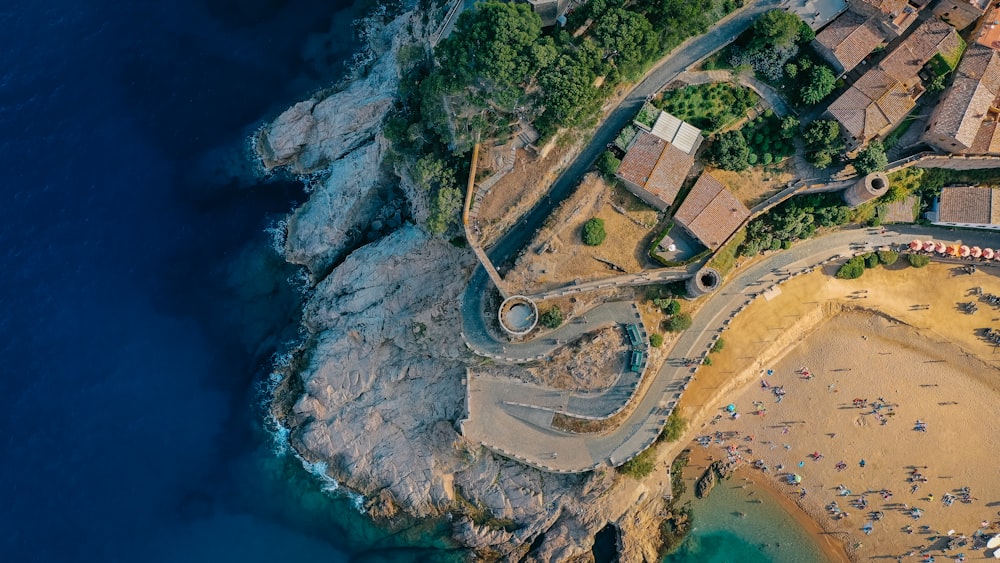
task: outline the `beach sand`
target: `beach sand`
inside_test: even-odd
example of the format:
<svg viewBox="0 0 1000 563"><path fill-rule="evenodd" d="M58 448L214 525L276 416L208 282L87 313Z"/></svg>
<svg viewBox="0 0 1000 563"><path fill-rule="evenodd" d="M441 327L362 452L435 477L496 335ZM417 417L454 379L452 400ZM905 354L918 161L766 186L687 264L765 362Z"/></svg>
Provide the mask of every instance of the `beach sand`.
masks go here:
<svg viewBox="0 0 1000 563"><path fill-rule="evenodd" d="M1000 372L994 367L1000 356L975 330L984 327L1000 328L1000 312L981 302L979 314L967 315L955 306L978 298L968 296L969 287L982 286L985 292L1000 293L1000 278L994 275L959 276L949 265L933 265L924 270L867 271L863 280L839 281L819 272L790 281L770 302L760 298L732 324L724 351L714 356L713 366L699 370L697 383L681 401L700 435L737 431L739 436L724 443L738 446L744 459L761 460L770 468L767 474L749 467L741 471L795 503L825 530L824 537L840 539L852 560L891 559L913 552L903 560L920 561L920 550L948 543L938 538L951 530L971 537L985 519L988 533L1000 532L1000 465L997 461L1000 393ZM986 550L973 551L971 542L960 550L930 550L940 562L964 551L968 560L983 560ZM968 486L975 501L944 506L942 496ZM849 516L835 521L825 507L834 500ZM778 403L773 392L760 388L762 378L771 386L783 386L787 393ZM915 466L927 480L911 493L910 473ZM854 509L850 503L867 491L868 509ZM718 459L726 457L723 449L717 443L704 450ZM733 421L723 411L730 402L742 415ZM881 423L870 405L881 397L887 406L880 409ZM787 485L787 473L801 474L802 485ZM913 519L904 506L924 509L921 519ZM753 415L755 400L768 410L764 416ZM853 406L855 397L869 400L866 409ZM926 433L914 429L918 418L928 424ZM806 366L814 377L805 380L797 371ZM842 483L852 494L839 497L837 488ZM885 513L880 521L869 517L871 510ZM894 494L887 500L876 492L886 489ZM862 528L872 521L872 534L866 535ZM816 451L823 456L818 462L808 456ZM760 375L766 368L775 370L772 376ZM840 460L847 465L841 472L835 468ZM724 416L714 424L707 421L719 414ZM930 309L913 308L913 304L928 304Z"/></svg>

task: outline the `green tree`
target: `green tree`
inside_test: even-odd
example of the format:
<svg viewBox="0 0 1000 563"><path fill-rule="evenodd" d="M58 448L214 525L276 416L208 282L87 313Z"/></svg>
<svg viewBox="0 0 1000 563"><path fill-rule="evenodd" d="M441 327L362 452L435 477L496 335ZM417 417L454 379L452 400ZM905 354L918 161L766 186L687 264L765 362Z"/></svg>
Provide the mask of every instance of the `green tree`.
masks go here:
<svg viewBox="0 0 1000 563"><path fill-rule="evenodd" d="M721 338L718 338L710 349L711 353L716 353L720 352L724 349L725 345L725 340Z"/></svg>
<svg viewBox="0 0 1000 563"><path fill-rule="evenodd" d="M681 332L691 327L692 323L692 319L690 315L686 313L680 313L673 316L665 322L665 329L672 332Z"/></svg>
<svg viewBox="0 0 1000 563"><path fill-rule="evenodd" d="M871 142L865 149L859 152L853 163L856 169L862 174L868 174L884 170L888 164L888 157L886 153L884 144L880 141L875 140Z"/></svg>
<svg viewBox="0 0 1000 563"><path fill-rule="evenodd" d="M933 93L943 91L946 87L946 83L947 75L937 75L931 80L927 83L926 88L927 93Z"/></svg>
<svg viewBox="0 0 1000 563"><path fill-rule="evenodd" d="M589 220L584 224L582 232L582 239L584 243L589 246L598 246L605 240L606 234L603 220L599 218L595 217Z"/></svg>
<svg viewBox="0 0 1000 563"><path fill-rule="evenodd" d="M681 416L680 408L676 407L671 412L665 424L660 436L660 440L670 442L675 442L682 437L687 427L687 421Z"/></svg>
<svg viewBox="0 0 1000 563"><path fill-rule="evenodd" d="M716 165L723 169L737 171L745 170L750 164L750 148L741 130L734 130L721 133L711 145L711 158Z"/></svg>
<svg viewBox="0 0 1000 563"><path fill-rule="evenodd" d="M831 69L825 65L815 65L809 72L809 79L806 84L800 91L800 99L804 104L811 105L818 103L833 91L836 82L836 78Z"/></svg>
<svg viewBox="0 0 1000 563"><path fill-rule="evenodd" d="M598 158L596 162L596 167L606 178L610 179L614 177L621 162L611 151L604 151Z"/></svg>
<svg viewBox="0 0 1000 563"><path fill-rule="evenodd" d="M807 146L807 159L818 168L824 168L832 164L833 156L843 148L843 143L840 137L840 124L834 120L816 120L809 124L802 134Z"/></svg>
<svg viewBox="0 0 1000 563"><path fill-rule="evenodd" d="M752 27L753 35L750 45L751 50L757 50L768 46L781 47L786 47L796 42L802 30L803 21L797 14L779 9L772 9L760 15L755 21Z"/></svg>
<svg viewBox="0 0 1000 563"><path fill-rule="evenodd" d="M890 266L897 262L899 256L898 252L890 250L882 250L877 253L879 261L884 265Z"/></svg>
<svg viewBox="0 0 1000 563"><path fill-rule="evenodd" d="M907 259L910 265L916 268L921 268L926 266L930 263L930 259L928 256L919 254L907 254Z"/></svg>
<svg viewBox="0 0 1000 563"><path fill-rule="evenodd" d="M650 344L652 347L659 348L663 343L663 335L656 333L650 334Z"/></svg>
<svg viewBox="0 0 1000 563"><path fill-rule="evenodd" d="M599 99L599 90L594 87L596 75L586 62L581 60L578 52L572 54L561 54L555 62L540 73L538 80L541 91L540 102L543 108L543 114L540 118L539 128L544 129L553 129L557 127L570 127L578 125L595 110L596 103Z"/></svg>
<svg viewBox="0 0 1000 563"><path fill-rule="evenodd" d="M625 76L632 76L639 71L644 63L652 58L659 48L659 39L646 17L640 13L617 7L606 11L594 24L592 34L598 45L604 49L606 56L617 64Z"/></svg>
<svg viewBox="0 0 1000 563"><path fill-rule="evenodd" d="M558 328L564 321L564 316L558 305L554 305L542 313L539 318L539 321L542 326L551 329Z"/></svg>
<svg viewBox="0 0 1000 563"><path fill-rule="evenodd" d="M865 255L864 258L865 267L868 269L872 269L878 266L880 262L878 257L876 253L872 252Z"/></svg>
<svg viewBox="0 0 1000 563"><path fill-rule="evenodd" d="M449 187L439 189L437 193L433 199L428 219L428 229L435 234L443 234L458 218L458 213L462 208L464 203L461 190Z"/></svg>
<svg viewBox="0 0 1000 563"><path fill-rule="evenodd" d="M799 131L800 121L794 116L790 115L782 118L780 125L781 137L785 139L793 138Z"/></svg>
<svg viewBox="0 0 1000 563"><path fill-rule="evenodd" d="M863 275L865 268L865 261L861 256L852 258L839 268L835 276L842 279L855 279Z"/></svg>

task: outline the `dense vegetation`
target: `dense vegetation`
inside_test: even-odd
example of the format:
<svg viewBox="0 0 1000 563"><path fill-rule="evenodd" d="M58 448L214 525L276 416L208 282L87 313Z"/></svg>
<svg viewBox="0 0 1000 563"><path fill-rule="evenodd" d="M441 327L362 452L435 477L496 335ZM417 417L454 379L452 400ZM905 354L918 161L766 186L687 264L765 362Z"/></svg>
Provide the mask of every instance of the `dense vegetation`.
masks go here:
<svg viewBox="0 0 1000 563"><path fill-rule="evenodd" d="M398 58L402 77L394 110L389 116L384 130L392 144L393 164L427 190L431 214L427 227L440 234L456 223L462 193L455 179L467 174L468 152L476 141L493 139L504 142L516 132L518 120L531 121L546 141L559 129L594 124L601 104L621 82L637 79L652 62L690 36L705 32L714 21L741 5L741 0L706 0L695 4L684 0L642 0L626 7L606 0L592 0L573 12L566 28L542 28L541 21L528 4L487 0L461 13L451 34L438 44L433 53L418 46L403 47ZM451 176L434 172L445 169L452 170ZM426 170L416 170L419 162Z"/></svg>
<svg viewBox="0 0 1000 563"><path fill-rule="evenodd" d="M687 427L687 421L681 415L680 408L675 408L671 412L659 437L660 441L674 442L680 439Z"/></svg>
<svg viewBox="0 0 1000 563"><path fill-rule="evenodd" d="M606 239L606 233L603 220L599 218L595 217L588 220L584 225L582 231L582 239L584 243L589 246L598 246Z"/></svg>
<svg viewBox="0 0 1000 563"><path fill-rule="evenodd" d="M731 130L719 134L710 145L708 152L708 159L716 166L725 170L742 171L749 167L751 151L743 132L739 130Z"/></svg>
<svg viewBox="0 0 1000 563"><path fill-rule="evenodd" d="M748 111L758 103L759 96L751 90L737 85L722 83L691 85L663 92L662 99L652 102L659 108L705 131L714 132L745 116Z"/></svg>
<svg viewBox="0 0 1000 563"><path fill-rule="evenodd" d="M741 130L750 150L748 165L768 165L782 160L794 154L795 149L793 139L799 129L799 121L795 116L788 116L780 119L770 108L760 116L748 122Z"/></svg>
<svg viewBox="0 0 1000 563"><path fill-rule="evenodd" d="M851 217L850 209L841 203L838 194L815 194L793 198L781 204L767 213L751 221L747 226L747 235L740 249L740 253L745 256L754 256L765 250L776 250L790 247L794 241L811 237L818 228L838 226L847 223Z"/></svg>
<svg viewBox="0 0 1000 563"><path fill-rule="evenodd" d="M539 322L544 328L554 329L559 327L564 321L564 317L563 313L558 305L554 305L542 313L539 318Z"/></svg>
<svg viewBox="0 0 1000 563"><path fill-rule="evenodd" d="M803 133L803 138L806 143L806 159L814 166L821 169L828 167L844 148L843 140L840 135L840 124L834 120L824 120L820 119L810 123Z"/></svg>
<svg viewBox="0 0 1000 563"><path fill-rule="evenodd" d="M881 141L875 140L870 143L866 148L859 152L853 163L858 172L866 175L875 172L885 170L888 164L888 158L884 145Z"/></svg>

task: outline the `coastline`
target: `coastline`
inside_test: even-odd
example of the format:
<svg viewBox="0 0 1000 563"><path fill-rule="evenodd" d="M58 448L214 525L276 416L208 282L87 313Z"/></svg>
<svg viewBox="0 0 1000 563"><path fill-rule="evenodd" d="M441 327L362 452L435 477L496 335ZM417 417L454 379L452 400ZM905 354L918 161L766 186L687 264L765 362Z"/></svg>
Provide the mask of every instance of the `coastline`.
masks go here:
<svg viewBox="0 0 1000 563"><path fill-rule="evenodd" d="M815 532L833 561L858 561L872 557L894 557L942 545L930 539L950 528L970 536L980 521L995 513L982 505L998 493L988 480L971 487L984 501L945 509L909 492L904 467L928 463L945 473L928 485L928 492L943 494L973 481L977 477L948 462L953 457L964 458L973 468L984 462L964 450L946 451L948 442L960 443L966 427L992 427L993 423L978 424L965 405L961 410L943 411L959 399L977 412L987 412L972 399L999 394L994 368L984 363L990 353L988 344L976 336L974 318L953 310L953 298L966 293L968 284L981 284L986 292L1000 289L994 276L970 280L952 275L948 265L937 264L923 270L876 271L870 292L858 297L857 285L818 272L783 285L783 292L766 307L756 304L734 323L739 330L727 333L727 349L698 373L701 404L690 405L700 412L693 420L702 422L697 434L738 431L741 438L755 433L754 444L732 441L742 450L752 444L754 451L746 460L765 459L771 469L784 462L788 470L802 472L811 495L804 501L793 500L775 472L767 475L746 465L740 469L740 477L751 479L791 511L802 526ZM853 509L845 521L831 519L822 501L839 500L845 505L859 495L834 499L829 492L842 480L861 494L867 489L893 489L901 500L927 509L929 517L914 523L903 509L908 504L874 501L871 508L886 512L888 525L876 522L873 536L861 535L866 511ZM865 387L853 389L860 381L902 406L889 429L873 425L850 406L848 394L863 396ZM811 388L817 401L783 410L795 400L776 405L753 385L762 366L775 369L774 384L788 385L792 395ZM791 342L773 354L754 356L753 338L763 338L750 324L778 323L773 314L764 320L760 314L780 310L796 320L774 340ZM839 347L841 359L859 355L860 347L887 346L861 370L834 369L815 354L822 348ZM914 445L894 457L883 459L871 448L892 450L921 435L909 427L917 417L932 417L933 431L942 435L933 446ZM868 324L820 346L809 339L846 318ZM869 459L868 467L841 472L828 473L840 458L851 459L837 448L843 445ZM712 422L713 414L732 401L744 415L741 420ZM909 523L930 525L931 536L907 536L893 530ZM933 303L934 318L901 307L914 300ZM910 367L891 369L900 361L932 350L937 354ZM800 382L794 373L801 363L817 371L816 381ZM772 412L768 418L752 416L754 399L763 400ZM894 346L905 351L897 361L876 367L878 357L891 358ZM805 456L816 448L835 459L815 463ZM821 414L824 403L849 401L832 413ZM785 423L792 430L790 436L771 436ZM792 456L776 446L784 440L794 445ZM725 451L713 445L705 455L725 456ZM802 469L793 469L800 457L808 464ZM896 372L905 368L909 380ZM758 360L746 367L747 357ZM815 425L828 425L819 433ZM855 429L866 433L852 436ZM796 424L807 418L810 424Z"/></svg>

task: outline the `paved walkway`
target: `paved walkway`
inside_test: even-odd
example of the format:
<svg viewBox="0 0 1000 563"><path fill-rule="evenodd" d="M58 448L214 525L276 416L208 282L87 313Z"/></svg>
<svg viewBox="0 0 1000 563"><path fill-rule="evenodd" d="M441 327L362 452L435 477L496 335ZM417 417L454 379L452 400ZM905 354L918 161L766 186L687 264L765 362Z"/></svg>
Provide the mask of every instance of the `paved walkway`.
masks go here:
<svg viewBox="0 0 1000 563"><path fill-rule="evenodd" d="M720 291L708 297L694 319L692 327L680 335L669 351L667 360L655 377L633 412L620 426L604 434L574 434L551 429L551 411L571 408L567 396L555 390L513 381L470 375L468 379L469 390L468 419L462 422L463 435L501 454L547 471L570 473L590 470L603 465L617 466L638 454L654 442L696 369L685 366L685 358L703 357L732 319L759 294L773 286L826 262L848 256L861 249L906 243L915 238L988 246L1000 246L1000 234L987 232L955 232L934 228L904 226L879 234L869 229L848 229L799 243L790 249L769 256L728 281ZM527 343L521 345L507 344L508 349L534 345ZM616 314L606 303L607 314Z"/></svg>

